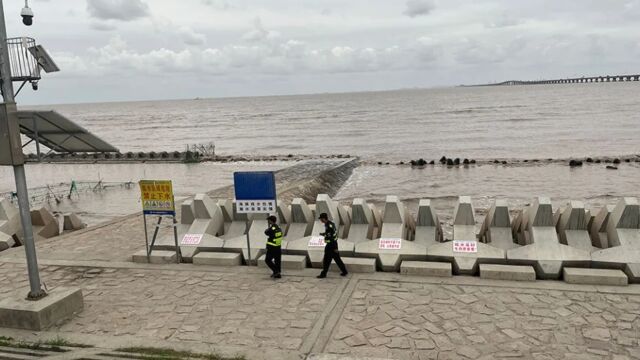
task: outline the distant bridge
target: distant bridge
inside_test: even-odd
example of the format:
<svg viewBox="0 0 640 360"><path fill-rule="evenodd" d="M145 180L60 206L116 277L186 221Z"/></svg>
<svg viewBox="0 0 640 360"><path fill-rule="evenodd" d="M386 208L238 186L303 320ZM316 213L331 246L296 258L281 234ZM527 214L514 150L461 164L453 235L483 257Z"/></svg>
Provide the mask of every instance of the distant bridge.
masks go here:
<svg viewBox="0 0 640 360"><path fill-rule="evenodd" d="M635 75L614 75L586 77L574 78L570 78L547 80L522 81L520 80L511 80L498 83L479 85L477 86L503 86L526 85L538 85L561 84L588 83L624 82L640 81L640 73Z"/></svg>

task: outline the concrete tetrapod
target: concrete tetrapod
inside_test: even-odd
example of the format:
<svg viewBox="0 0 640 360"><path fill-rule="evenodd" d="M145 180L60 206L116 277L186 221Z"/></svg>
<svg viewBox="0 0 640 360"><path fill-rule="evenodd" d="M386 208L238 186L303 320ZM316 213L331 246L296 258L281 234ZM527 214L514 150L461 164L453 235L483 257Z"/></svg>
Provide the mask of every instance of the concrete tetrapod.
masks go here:
<svg viewBox="0 0 640 360"><path fill-rule="evenodd" d="M401 261L422 261L426 260L427 244L422 242L416 242L409 240L412 236L415 228L415 224L411 216L397 196L387 196L385 203L385 208L382 223L382 227L379 239L362 242L356 244L355 249L356 256L363 257L376 258L378 263L378 268L383 271L396 272L400 271Z"/></svg>
<svg viewBox="0 0 640 360"><path fill-rule="evenodd" d="M505 262L505 250L477 241L475 233L475 216L470 196L460 196L453 215L454 222L453 225L453 242L446 242L430 246L427 250L428 258L440 261L447 261L452 262L454 273L458 275L475 275L478 271L479 264L489 263L500 264ZM476 252L465 250L456 250L455 247L458 241L470 242L475 246Z"/></svg>
<svg viewBox="0 0 640 360"><path fill-rule="evenodd" d="M533 265L539 279L560 279L563 266L576 267L589 267L591 256L588 251L571 247L560 243L554 224L552 206L549 198L539 197L525 213L523 217L526 221L526 231L532 243L525 246L507 251L507 260L509 264Z"/></svg>
<svg viewBox="0 0 640 360"><path fill-rule="evenodd" d="M313 224L311 235L296 239L291 236L291 229L295 223L290 228L290 233L287 238L286 251L289 254L302 255L307 255L312 267L321 268L324 255L324 244L323 237L318 234L325 232L325 226L317 218ZM338 204L331 199L327 194L318 194L316 202L316 214L327 213L329 220L333 221L338 227L338 233L340 233L339 222ZM338 242L338 248L341 256L352 256L354 251L354 244L341 238ZM296 210L294 208L294 219Z"/></svg>
<svg viewBox="0 0 640 360"><path fill-rule="evenodd" d="M220 251L223 247L225 241L218 236L224 232L224 216L221 208L211 199L206 194L197 194L193 201L193 212L194 220L185 234L202 235L202 239L198 245L190 246L180 246L182 257L184 262L192 262L193 256L200 252ZM182 239L178 238L179 244Z"/></svg>
<svg viewBox="0 0 640 360"><path fill-rule="evenodd" d="M515 243L513 235L507 202L500 199L495 201L491 208L489 210L481 228L479 236L480 240L491 245L491 246L506 250L519 247L519 244Z"/></svg>
<svg viewBox="0 0 640 360"><path fill-rule="evenodd" d="M593 246L588 230L588 215L584 208L584 204L580 201L571 201L561 214L557 226L559 237L561 243L567 245L590 252L597 250Z"/></svg>
<svg viewBox="0 0 640 360"><path fill-rule="evenodd" d="M374 212L364 199L358 198L353 200L352 207L352 223L348 235L347 240L357 245L359 243L371 240L373 239L375 227Z"/></svg>
<svg viewBox="0 0 640 360"><path fill-rule="evenodd" d="M314 224L313 214L311 209L303 199L299 198L295 198L291 205L291 221L285 239L287 241L296 240L310 235Z"/></svg>
<svg viewBox="0 0 640 360"><path fill-rule="evenodd" d="M237 212L237 207L235 202L230 200L224 199L226 200L219 200L218 204L222 210L225 221L224 228L224 234L220 237L226 240L246 235L248 219L247 214Z"/></svg>
<svg viewBox="0 0 640 360"><path fill-rule="evenodd" d="M264 232L268 227L267 214L252 214L249 217L250 224L247 234L231 239L225 241L223 249L227 252L238 252L242 254L246 263L254 265L257 264L257 259L261 256L266 253L266 237ZM247 237L249 243L249 247L248 249ZM249 248L251 257L249 259Z"/></svg>
<svg viewBox="0 0 640 360"><path fill-rule="evenodd" d="M598 267L620 269L624 271L632 283L640 283L640 208L637 198L624 198L619 201L611 214L607 223L607 235L609 248L596 251L592 253L593 266Z"/></svg>

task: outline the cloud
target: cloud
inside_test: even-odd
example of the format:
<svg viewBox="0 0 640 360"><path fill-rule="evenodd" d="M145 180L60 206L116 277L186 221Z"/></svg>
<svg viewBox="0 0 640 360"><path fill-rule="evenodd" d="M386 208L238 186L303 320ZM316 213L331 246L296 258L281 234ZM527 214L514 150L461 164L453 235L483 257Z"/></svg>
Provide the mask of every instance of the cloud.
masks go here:
<svg viewBox="0 0 640 360"><path fill-rule="evenodd" d="M116 29L116 26L107 22L93 22L90 24L90 28L99 31L112 31Z"/></svg>
<svg viewBox="0 0 640 360"><path fill-rule="evenodd" d="M180 26L177 31L183 42L188 45L204 45L206 41L206 35L202 34L196 32L189 27L185 26Z"/></svg>
<svg viewBox="0 0 640 360"><path fill-rule="evenodd" d="M435 6L431 1L427 0L408 0L406 3L406 9L404 14L410 17L414 17L426 15L430 13L430 12L434 10Z"/></svg>
<svg viewBox="0 0 640 360"><path fill-rule="evenodd" d="M103 20L113 20L130 21L149 16L150 11L147 4L141 0L87 0L87 9L91 17Z"/></svg>

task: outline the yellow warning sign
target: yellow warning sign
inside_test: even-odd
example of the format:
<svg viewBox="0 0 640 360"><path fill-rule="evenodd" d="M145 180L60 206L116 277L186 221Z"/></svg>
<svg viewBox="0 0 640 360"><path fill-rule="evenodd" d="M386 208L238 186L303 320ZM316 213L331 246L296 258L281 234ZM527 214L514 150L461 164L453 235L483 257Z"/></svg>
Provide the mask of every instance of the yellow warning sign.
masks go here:
<svg viewBox="0 0 640 360"><path fill-rule="evenodd" d="M141 197L144 214L151 215L175 215L175 207L172 183L170 180L142 180L139 182L141 193Z"/></svg>

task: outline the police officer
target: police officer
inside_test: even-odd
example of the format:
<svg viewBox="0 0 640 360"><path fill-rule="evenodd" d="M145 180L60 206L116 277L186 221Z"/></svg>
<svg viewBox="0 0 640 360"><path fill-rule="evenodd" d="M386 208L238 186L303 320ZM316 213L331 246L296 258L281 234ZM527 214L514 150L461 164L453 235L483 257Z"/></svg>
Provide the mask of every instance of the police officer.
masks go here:
<svg viewBox="0 0 640 360"><path fill-rule="evenodd" d="M334 260L341 271L341 276L346 276L348 273L346 268L340 257L338 247L338 239L337 230L335 224L327 218L329 217L325 212L319 215L319 219L325 226L325 232L319 234L324 237L325 245L323 264L323 269L321 273L317 278L325 278L329 269L332 260Z"/></svg>
<svg viewBox="0 0 640 360"><path fill-rule="evenodd" d="M277 224L277 219L274 215L267 218L269 226L265 231L265 235L268 237L267 241L265 261L267 266L273 271L271 277L277 279L281 278L281 246L283 235L281 228Z"/></svg>

